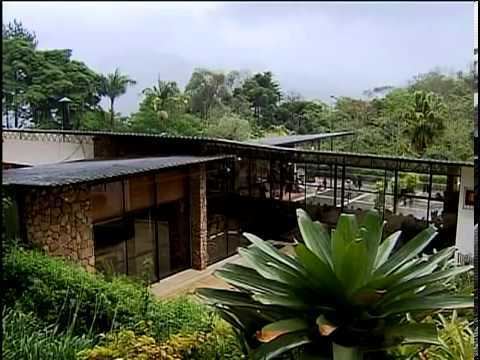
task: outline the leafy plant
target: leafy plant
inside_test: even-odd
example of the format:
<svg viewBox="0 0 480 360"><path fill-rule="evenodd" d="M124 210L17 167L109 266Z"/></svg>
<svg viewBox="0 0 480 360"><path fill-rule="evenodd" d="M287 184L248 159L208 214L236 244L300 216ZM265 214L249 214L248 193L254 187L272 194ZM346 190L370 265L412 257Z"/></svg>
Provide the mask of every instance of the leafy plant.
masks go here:
<svg viewBox="0 0 480 360"><path fill-rule="evenodd" d="M241 359L243 356L235 336L230 327L222 320L216 319L213 324L211 331L205 331L183 332L173 335L167 340L163 342L158 342L153 338L147 335L140 335L130 330L124 330L108 334L101 345L97 345L92 349L85 350L79 353L79 358L87 360L111 360L122 358L134 360L151 359L180 360L185 359L197 360L230 359Z"/></svg>
<svg viewBox="0 0 480 360"><path fill-rule="evenodd" d="M46 325L38 321L32 313L24 313L17 309L8 308L3 310L2 322L3 328L2 358L6 360L15 360L19 359L32 360L42 360L46 359L57 360L72 360L77 359L76 353L92 346L94 341L93 337L88 334L79 336L73 334L73 329L75 325L75 321L73 320L66 331L63 331L55 324Z"/></svg>
<svg viewBox="0 0 480 360"><path fill-rule="evenodd" d="M453 311L450 317L446 317L442 314L438 314L435 318L434 322L438 328L441 345L430 346L426 348L420 349L410 346L401 346L391 352L394 358L405 360L421 359L442 360L469 360L474 358L474 335L472 327L472 322L458 316L457 311Z"/></svg>
<svg viewBox="0 0 480 360"><path fill-rule="evenodd" d="M114 276L109 282L100 274L89 273L79 266L61 259L50 257L36 250L28 250L15 247L6 254L3 263L3 293L6 303L16 303L25 313L33 312L38 318L46 323L57 323L61 329L67 329L71 318L68 311L62 311L78 306L75 331L80 334L91 330L95 333L105 333L114 328L134 328L142 321L151 323L150 332L155 339L163 340L180 331L209 330L211 313L204 306L186 297L180 297L170 300L161 301L146 293L143 285L124 277Z"/></svg>
<svg viewBox="0 0 480 360"><path fill-rule="evenodd" d="M296 348L302 348L305 353L319 358L333 354L335 360L362 359L364 353L402 344L441 344L434 324L409 323L405 321L405 314L409 313L416 318L421 318L435 310L473 307L473 296L453 295L448 286L450 278L473 269L469 266L442 269L444 264L454 255L454 247L447 248L432 255L419 255L437 234L433 226L424 230L393 254L393 250L400 236L400 232L393 233L382 242L383 223L377 212L372 210L365 213L359 225L354 215L342 214L334 231L330 235L319 222L313 222L303 210L299 209L296 214L303 241L293 246L293 255L285 254L253 234L243 234L253 244L250 248L239 249L239 253L248 265L228 264L216 272L217 276L233 286L232 290L203 288L197 290L197 294L216 309L243 336L245 349L251 353L253 359L269 359Z"/></svg>
<svg viewBox="0 0 480 360"><path fill-rule="evenodd" d="M109 98L110 102L110 125L112 129L114 125L114 115L115 117L114 106L115 100L120 96L126 93L128 86L132 86L136 84L136 81L128 77L127 75L121 73L117 67L114 72L101 77L101 81L100 92L101 95Z"/></svg>

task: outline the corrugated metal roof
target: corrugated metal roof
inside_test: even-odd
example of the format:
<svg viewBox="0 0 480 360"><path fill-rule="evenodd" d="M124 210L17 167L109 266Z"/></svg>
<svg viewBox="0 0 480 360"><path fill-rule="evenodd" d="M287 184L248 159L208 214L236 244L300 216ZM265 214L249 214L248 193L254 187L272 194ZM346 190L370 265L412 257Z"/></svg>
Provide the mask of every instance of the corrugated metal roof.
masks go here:
<svg viewBox="0 0 480 360"><path fill-rule="evenodd" d="M18 129L4 129L4 133L9 132L23 134L57 134L91 136L105 136L128 141L137 138L157 138L160 144L173 143L181 145L200 145L213 148L207 151L216 155L220 153L254 157L260 153L264 153L271 157L278 154L290 161L323 163L328 164L344 164L348 166L353 166L369 168L375 167L405 171L428 173L431 166L434 170L434 174L446 174L448 168L458 168L464 166L473 167L473 162L467 161L430 159L399 156L331 151L321 151L286 148L258 143L202 137L182 136L176 136L164 134L131 133L125 132L95 131L59 130Z"/></svg>
<svg viewBox="0 0 480 360"><path fill-rule="evenodd" d="M249 142L253 144L258 143L267 145L276 146L282 146L298 144L307 142L329 138L351 135L355 133L352 131L343 131L345 132L322 133L312 134L298 135L294 135L271 137L263 138L256 141Z"/></svg>
<svg viewBox="0 0 480 360"><path fill-rule="evenodd" d="M91 160L72 162L33 166L34 167L3 170L2 185L25 186L50 187L82 183L93 182L99 180L118 178L131 175L150 172L158 170L183 166L230 158L230 156L174 156L127 159L103 160Z"/></svg>

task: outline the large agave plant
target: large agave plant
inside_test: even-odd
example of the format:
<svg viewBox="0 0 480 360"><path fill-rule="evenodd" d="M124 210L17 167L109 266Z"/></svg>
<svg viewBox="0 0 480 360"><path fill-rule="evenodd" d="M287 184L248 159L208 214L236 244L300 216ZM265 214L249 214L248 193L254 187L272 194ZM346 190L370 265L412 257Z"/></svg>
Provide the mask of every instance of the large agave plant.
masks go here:
<svg viewBox="0 0 480 360"><path fill-rule="evenodd" d="M247 248L240 248L239 253L247 265L228 264L216 272L217 276L232 286L233 290L204 288L196 290L199 296L218 310L221 315L243 335L245 347L253 359L271 359L295 349L310 359L333 358L337 360L362 359L364 353L402 344L413 344L417 343L440 344L435 325L406 321L406 314L418 318L437 310L473 307L473 297L453 295L448 285L453 277L472 268L468 266L454 267L446 265L454 253L453 247L428 255L419 255L436 235L435 227L429 227L408 242L397 251L393 251L401 233L395 232L382 241L383 222L376 211L367 211L359 225L354 215L341 214L335 230L330 234L321 223L312 221L303 210L297 210L298 223L303 240L293 246L294 254L289 255L252 234L243 234L253 245Z"/></svg>

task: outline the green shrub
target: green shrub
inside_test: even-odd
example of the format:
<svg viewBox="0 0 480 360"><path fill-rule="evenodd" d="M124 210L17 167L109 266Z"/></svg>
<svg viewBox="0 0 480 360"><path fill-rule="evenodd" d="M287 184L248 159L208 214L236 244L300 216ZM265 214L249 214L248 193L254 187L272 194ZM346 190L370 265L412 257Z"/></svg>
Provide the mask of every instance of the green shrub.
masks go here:
<svg viewBox="0 0 480 360"><path fill-rule="evenodd" d="M212 328L209 332L204 331L182 332L172 336L167 340L163 342L156 342L154 338L146 335L140 335L130 330L125 330L108 334L102 343L89 350L84 350L79 353L79 358L86 360L111 360L122 358L134 360L153 359L178 360L185 359L197 360L234 359L241 359L244 357L242 353L238 342L236 336L230 326L222 320L217 318L213 320Z"/></svg>
<svg viewBox="0 0 480 360"><path fill-rule="evenodd" d="M52 325L46 325L38 321L32 313L24 313L17 309L4 309L2 319L3 329L2 358L6 360L16 360L20 359L29 360L43 360L47 359L52 360L72 360L77 358L76 354L82 350L91 347L93 343L93 338L88 335L77 336L73 334L72 330L74 326L74 322L72 322L70 327L65 332L60 331L58 326Z"/></svg>
<svg viewBox="0 0 480 360"><path fill-rule="evenodd" d="M417 359L446 360L469 360L474 358L474 334L472 328L472 323L466 319L458 316L456 311L453 311L451 316L446 317L439 313L435 319L428 318L424 321L430 324L433 320L437 326L439 333L439 337L444 346L431 346L421 349L416 346L400 346L391 352L394 359L409 360Z"/></svg>
<svg viewBox="0 0 480 360"><path fill-rule="evenodd" d="M96 333L104 333L114 328L128 328L137 329L140 324L150 324L149 332L158 340L162 340L180 331L207 330L210 328L211 313L202 305L189 298L178 298L167 301L159 301L150 294L146 294L144 286L124 277L113 277L109 282L100 274L89 273L79 266L58 258L49 257L36 250L28 250L15 247L4 256L4 291L6 302L12 304L16 302L25 312L34 312L38 318L47 323L58 322L61 328L67 328L73 308L77 313L77 321L76 332L83 333L91 330Z"/></svg>

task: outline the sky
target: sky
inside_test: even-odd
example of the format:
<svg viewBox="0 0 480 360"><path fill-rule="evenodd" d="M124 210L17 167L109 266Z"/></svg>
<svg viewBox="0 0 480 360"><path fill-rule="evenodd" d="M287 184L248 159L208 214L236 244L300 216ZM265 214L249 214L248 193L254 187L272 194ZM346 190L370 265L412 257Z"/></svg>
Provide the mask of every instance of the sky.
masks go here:
<svg viewBox="0 0 480 360"><path fill-rule="evenodd" d="M73 58L85 62L90 68L102 73L113 72L117 67L138 83L116 102L118 110L125 114L138 110L142 89L154 84L159 76L164 80L174 80L184 88L194 68L206 68L219 71L246 70L251 72L272 71L285 92L298 92L308 99L331 101L331 96L345 96L360 97L365 90L384 85L403 86L414 76L438 68L448 71L465 70L473 59L474 30L472 1L432 2L95 2L3 2L3 24L16 19L38 35L40 49L68 48L73 50Z"/></svg>

